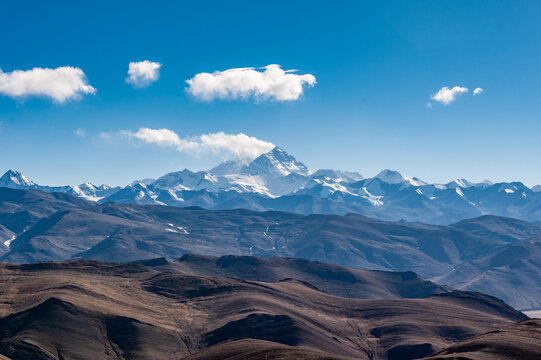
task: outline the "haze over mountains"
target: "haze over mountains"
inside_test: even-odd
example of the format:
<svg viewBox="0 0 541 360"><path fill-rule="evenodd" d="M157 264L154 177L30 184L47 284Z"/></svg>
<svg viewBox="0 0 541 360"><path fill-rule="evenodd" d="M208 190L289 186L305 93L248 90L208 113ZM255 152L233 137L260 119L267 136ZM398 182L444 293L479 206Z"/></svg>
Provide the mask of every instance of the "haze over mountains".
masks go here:
<svg viewBox="0 0 541 360"><path fill-rule="evenodd" d="M538 284L541 268L539 239L541 235L541 226L514 219L486 216L446 226L384 221L353 214L345 216L331 215L304 215L281 212L256 212L244 209L215 211L198 208L181 208L169 206L109 203L101 204L63 193L48 193L36 190L21 190L0 188L0 261L19 263L79 259L121 262L162 257L172 260L189 253L214 256L231 255L249 255L263 257L294 257L321 261L355 268L394 271L414 271L425 278L465 290L480 290L503 299L515 307L522 309L541 309L541 293Z"/></svg>
<svg viewBox="0 0 541 360"><path fill-rule="evenodd" d="M541 222L541 188L537 186L531 189L519 182L493 184L489 182L473 183L460 179L444 184L430 184L416 178L405 178L397 172L386 169L374 177L365 179L358 173L324 169L313 171L278 147L277 147L250 162L228 161L208 171L193 172L187 169L167 174L156 180L137 181L125 187L95 186L87 183L76 186L52 187L37 185L16 171L10 170L0 178L0 186L21 189L36 189L44 191L65 192L102 203L113 201L119 203L156 204L182 207L198 206L210 209L227 209L242 208L259 211L276 210L305 214L332 214L345 215L352 212L381 219L395 221L402 220L438 224L448 224L465 219L486 215L506 216L533 222Z"/></svg>

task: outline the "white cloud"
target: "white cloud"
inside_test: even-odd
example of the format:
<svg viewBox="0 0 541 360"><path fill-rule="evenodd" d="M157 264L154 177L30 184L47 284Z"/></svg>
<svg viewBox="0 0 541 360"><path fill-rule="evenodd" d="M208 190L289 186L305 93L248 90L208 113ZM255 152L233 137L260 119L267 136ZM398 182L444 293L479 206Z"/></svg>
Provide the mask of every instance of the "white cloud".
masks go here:
<svg viewBox="0 0 541 360"><path fill-rule="evenodd" d="M140 128L136 133L132 132L128 130L121 131L120 133L127 136L138 139L144 143L151 144L155 144L161 146L180 146L182 142L177 134L171 130L165 128L161 129Z"/></svg>
<svg viewBox="0 0 541 360"><path fill-rule="evenodd" d="M478 87L474 89L473 94L473 95L477 95L482 93L485 91L482 88Z"/></svg>
<svg viewBox="0 0 541 360"><path fill-rule="evenodd" d="M175 147L179 152L220 154L227 158L248 159L252 159L262 154L271 150L275 145L269 142L242 133L234 134L227 134L223 132L204 134L196 137L184 138L180 138L174 131L167 129L157 129L141 128L136 132L125 130L116 133L136 139L144 143L162 146ZM101 138L108 139L115 134L107 133L100 133Z"/></svg>
<svg viewBox="0 0 541 360"><path fill-rule="evenodd" d="M448 105L452 102L455 101L456 97L464 93L468 93L468 89L465 87L456 86L452 88L443 87L435 94L431 96L431 99L440 103L444 105Z"/></svg>
<svg viewBox="0 0 541 360"><path fill-rule="evenodd" d="M74 130L74 134L80 137L86 137L87 133L86 129L81 128Z"/></svg>
<svg viewBox="0 0 541 360"><path fill-rule="evenodd" d="M5 73L0 69L0 94L14 98L21 98L29 96L43 96L51 98L56 101L61 103L71 99L78 99L84 94L94 94L96 89L87 84L86 77L84 73L81 69L76 67L65 66L53 69L47 68L34 68L30 70L16 70L11 72Z"/></svg>
<svg viewBox="0 0 541 360"><path fill-rule="evenodd" d="M214 99L246 99L253 97L257 100L265 100L269 99L279 101L290 101L299 99L303 94L304 86L313 87L316 83L316 78L310 74L299 75L295 74L296 70L290 70L286 71L282 70L280 65L272 64L260 69L252 68L239 68L222 71L216 71L212 73L202 73L196 74L193 78L186 81L188 86L185 90L199 100L210 101Z"/></svg>
<svg viewBox="0 0 541 360"><path fill-rule="evenodd" d="M143 87L148 86L159 79L159 72L162 64L156 62L152 62L148 60L146 60L139 62L130 62L129 64L128 77L126 78L126 82L131 84L135 87Z"/></svg>
<svg viewBox="0 0 541 360"><path fill-rule="evenodd" d="M223 132L205 134L193 139L183 140L177 149L181 151L195 152L199 153L204 152L209 152L216 153L227 152L229 156L237 158L254 158L273 149L275 145L266 141L240 133L236 134L226 134Z"/></svg>

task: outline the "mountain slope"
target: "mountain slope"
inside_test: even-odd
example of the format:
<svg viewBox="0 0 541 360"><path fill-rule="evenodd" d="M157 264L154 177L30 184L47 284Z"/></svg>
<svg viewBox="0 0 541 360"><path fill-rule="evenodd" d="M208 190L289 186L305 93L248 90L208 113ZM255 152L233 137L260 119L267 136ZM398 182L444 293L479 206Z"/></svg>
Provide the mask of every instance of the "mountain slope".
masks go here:
<svg viewBox="0 0 541 360"><path fill-rule="evenodd" d="M514 306L525 309L537 308L539 297L535 286L541 266L537 258L541 252L539 248L521 239L537 232L538 226L510 219L485 217L450 226L438 226L413 223L383 221L352 214L346 216L326 215L302 215L280 212L256 212L245 210L212 211L200 208L181 208L165 206L109 203L97 204L67 194L45 193L34 190L17 190L2 188L0 192L0 261L21 263L75 259L90 259L119 262L164 257L171 261L189 253L216 256L228 254L264 257L293 257L326 262L358 269L393 271L413 271L428 279L436 279L439 283L461 288L475 289L503 298ZM463 287L482 284L485 279L497 280L497 284L486 283L483 287ZM493 223L498 224L494 231L487 231ZM223 272L215 275L236 276L232 273ZM300 271L291 264L289 271ZM270 267L262 263L261 269ZM514 287L514 292L505 291Z"/></svg>
<svg viewBox="0 0 541 360"><path fill-rule="evenodd" d="M225 360L242 360L246 359L255 360L267 360L271 359L276 360L296 359L307 360L332 360L349 359L347 358L313 350L308 348L290 346L264 340L244 339L236 339L234 340L226 341L208 348L206 348L190 356L183 359L188 360L214 360L218 359Z"/></svg>
<svg viewBox="0 0 541 360"><path fill-rule="evenodd" d="M524 320L525 316L495 299L480 294L459 292L419 299L366 300L341 298L324 293L310 285L294 280L269 283L212 277L192 276L161 272L134 264L110 264L87 261L58 263L41 263L29 265L0 264L0 291L5 295L0 307L0 354L12 358L55 359L144 359L148 358L175 359L199 353L200 359L221 349L237 352L230 341L241 338L247 338L277 350L282 355L296 352L308 359L318 354L328 358L345 357L361 359L387 359L399 350L403 355L422 352L429 354L475 335ZM238 349L243 354L255 347Z"/></svg>
<svg viewBox="0 0 541 360"><path fill-rule="evenodd" d="M108 203L103 205L61 210L41 219L11 242L10 251L1 257L1 261L26 262L72 258L89 258L108 261L124 261L163 256L176 259L187 252L211 255L227 254L268 256L290 256L330 262L358 268L400 271L407 270L419 271L426 277L446 274L450 266L475 258L485 253L487 248L495 249L505 246L506 242L478 237L453 229L426 225L383 222L358 215L338 216L313 215L307 216L276 212L257 213L245 210L211 211L198 208L183 208L118 204Z"/></svg>
<svg viewBox="0 0 541 360"><path fill-rule="evenodd" d="M503 360L512 359L535 360L541 358L541 319L530 319L509 326L501 329L476 336L458 343L425 359L436 360L453 359L476 360Z"/></svg>
<svg viewBox="0 0 541 360"><path fill-rule="evenodd" d="M236 256L230 255L219 257L215 257L187 254L172 262L168 262L163 258L139 262L158 270L176 272L189 275L229 277L255 281L274 282L292 278L306 282L325 292L341 297L365 299L422 298L432 295L447 292L449 289L422 279L413 272L391 272L360 270L356 270L331 264L291 258L280 258L276 257L267 259L248 256Z"/></svg>
<svg viewBox="0 0 541 360"><path fill-rule="evenodd" d="M541 237L541 226L539 225L519 220L510 218L491 216L488 215L477 218L464 220L449 226L452 228L468 232L468 233L486 238L493 238L502 240L510 243L537 237Z"/></svg>
<svg viewBox="0 0 541 360"><path fill-rule="evenodd" d="M487 292L505 300L518 308L531 309L541 309L541 289L540 285L541 253L541 238L534 238L511 244L492 254L458 265L453 272L436 280L440 283L447 284L456 288L472 291Z"/></svg>

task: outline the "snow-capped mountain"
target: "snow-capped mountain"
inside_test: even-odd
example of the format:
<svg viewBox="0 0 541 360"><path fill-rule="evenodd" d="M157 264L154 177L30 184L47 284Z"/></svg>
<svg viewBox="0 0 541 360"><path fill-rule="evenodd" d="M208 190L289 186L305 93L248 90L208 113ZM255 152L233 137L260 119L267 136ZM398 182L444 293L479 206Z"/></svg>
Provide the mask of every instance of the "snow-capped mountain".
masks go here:
<svg viewBox="0 0 541 360"><path fill-rule="evenodd" d="M493 183L487 180L484 181L480 183L473 183L468 181L468 180L460 178L446 184L447 189L448 188L461 188L476 187L480 187L482 188L491 186Z"/></svg>
<svg viewBox="0 0 541 360"><path fill-rule="evenodd" d="M227 161L208 171L193 172L187 169L167 174L155 180L136 181L123 188L112 188L105 185L97 186L87 183L76 186L50 187L38 185L17 172L10 170L0 178L0 186L63 192L74 194L86 199L102 202L153 204L176 206L198 206L211 209L247 208L254 210L281 210L306 214L314 213L345 214L352 212L387 220L401 220L443 224L488 214L541 222L541 191L537 188L531 189L519 182L493 184L488 181L474 183L460 178L445 184L431 184L414 177L409 179L396 171L387 169L370 178L363 178L359 173L325 169L311 171L301 162L279 148L275 148L251 161Z"/></svg>
<svg viewBox="0 0 541 360"><path fill-rule="evenodd" d="M167 174L149 184L161 190L183 191L188 190L194 191L205 190L213 192L232 191L238 193L253 193L272 198L286 195L298 189L308 181L310 172L306 166L278 147L277 147L250 162L234 161L228 161L208 171L193 172L187 169Z"/></svg>
<svg viewBox="0 0 541 360"><path fill-rule="evenodd" d="M398 184L402 183L406 180L399 172L387 169L385 169L376 175L375 178L379 179L384 182L391 184Z"/></svg>
<svg viewBox="0 0 541 360"><path fill-rule="evenodd" d="M311 173L306 166L278 147L275 147L270 151L261 155L251 162L241 167L240 172L241 174L250 175L262 175L268 177L280 177L287 176L291 174L295 174L303 176L307 176Z"/></svg>
<svg viewBox="0 0 541 360"><path fill-rule="evenodd" d="M17 189L31 189L36 187L37 185L31 181L26 178L25 176L18 172L13 170L8 170L0 179L0 187L5 187Z"/></svg>
<svg viewBox="0 0 541 360"><path fill-rule="evenodd" d="M358 181L363 179L363 176L357 172L352 172L336 170L328 169L321 169L316 171L312 174L312 178L325 178L325 177L334 179L341 182L353 182Z"/></svg>
<svg viewBox="0 0 541 360"><path fill-rule="evenodd" d="M114 194L121 188L117 187L111 187L107 185L103 185L97 186L87 182L76 186L71 187L64 192L76 195L85 199L93 201L97 201Z"/></svg>
<svg viewBox="0 0 541 360"><path fill-rule="evenodd" d="M24 175L17 171L13 170L8 170L0 179L0 187L4 187L16 189L33 189L48 192L62 192L72 194L91 201L98 201L113 194L118 191L121 187L112 187L105 185L97 186L89 183L85 183L75 186L45 186L39 185L25 177Z"/></svg>

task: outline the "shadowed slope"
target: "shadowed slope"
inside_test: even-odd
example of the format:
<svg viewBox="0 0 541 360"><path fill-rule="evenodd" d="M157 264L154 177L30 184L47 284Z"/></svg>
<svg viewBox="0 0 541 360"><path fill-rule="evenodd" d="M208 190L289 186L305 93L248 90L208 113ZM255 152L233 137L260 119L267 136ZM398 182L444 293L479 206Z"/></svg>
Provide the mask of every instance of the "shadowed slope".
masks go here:
<svg viewBox="0 0 541 360"><path fill-rule="evenodd" d="M86 358L102 359L119 357L128 359L167 358L167 353L179 351L177 339L173 333L149 324L143 323L130 317L106 315L75 306L57 298L51 297L36 306L8 316L0 321L1 352L14 359L28 358L37 359L63 359Z"/></svg>
<svg viewBox="0 0 541 360"><path fill-rule="evenodd" d="M311 360L342 360L347 358L337 356L305 348L297 347L292 347L267 341L250 339L241 339L237 340L227 341L203 350L185 358L185 360L214 360L218 359L225 360L243 360L247 359L254 360L284 360L288 359Z"/></svg>
<svg viewBox="0 0 541 360"><path fill-rule="evenodd" d="M497 330L486 333L466 340L452 346L428 358L432 360L457 359L468 360L504 360L511 359L534 360L541 359L541 319L531 319Z"/></svg>

